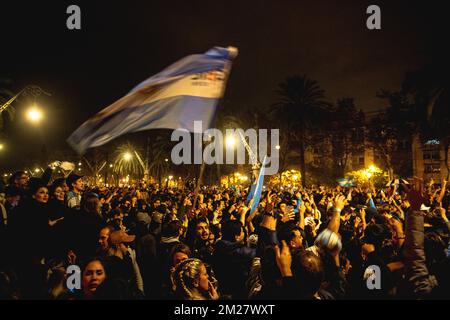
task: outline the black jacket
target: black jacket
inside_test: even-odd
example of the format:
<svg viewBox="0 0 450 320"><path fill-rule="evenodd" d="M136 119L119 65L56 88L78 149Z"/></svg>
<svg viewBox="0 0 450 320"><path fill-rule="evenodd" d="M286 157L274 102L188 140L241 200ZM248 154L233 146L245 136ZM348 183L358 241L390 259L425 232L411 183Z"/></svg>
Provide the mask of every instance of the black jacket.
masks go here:
<svg viewBox="0 0 450 320"><path fill-rule="evenodd" d="M98 245L98 238L100 229L104 226L104 222L101 216L81 210L69 218L65 226L68 237L67 249L73 250L78 258L78 262L83 261L95 255Z"/></svg>
<svg viewBox="0 0 450 320"><path fill-rule="evenodd" d="M245 298L246 296L246 287L245 285L249 275L252 260L256 255L256 249L247 247L241 243L219 240L216 244L216 246L213 258L213 267L219 283L219 288L223 294L230 294L234 299Z"/></svg>
<svg viewBox="0 0 450 320"><path fill-rule="evenodd" d="M13 258L32 260L40 259L46 256L49 238L49 227L48 223L49 215L49 208L48 204L40 203L32 199L28 199L19 205L10 220L9 229L10 240L12 238L11 247L13 251Z"/></svg>

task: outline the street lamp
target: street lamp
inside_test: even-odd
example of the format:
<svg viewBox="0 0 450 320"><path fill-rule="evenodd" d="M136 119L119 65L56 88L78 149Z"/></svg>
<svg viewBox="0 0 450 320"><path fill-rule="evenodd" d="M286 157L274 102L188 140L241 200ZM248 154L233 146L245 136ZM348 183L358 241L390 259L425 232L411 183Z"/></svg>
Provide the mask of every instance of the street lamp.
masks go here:
<svg viewBox="0 0 450 320"><path fill-rule="evenodd" d="M4 145L0 143L0 151L4 149Z"/></svg>
<svg viewBox="0 0 450 320"><path fill-rule="evenodd" d="M276 150L280 150L281 147L278 145L276 146L275 147Z"/></svg>
<svg viewBox="0 0 450 320"><path fill-rule="evenodd" d="M34 104L27 112L26 117L27 115L28 120L30 120L30 122L37 123L42 120L43 115L42 111L38 109Z"/></svg>
<svg viewBox="0 0 450 320"><path fill-rule="evenodd" d="M127 152L126 152L123 157L125 159L123 160L129 161L133 158L132 157L131 153Z"/></svg>
<svg viewBox="0 0 450 320"><path fill-rule="evenodd" d="M225 142L227 147L231 148L235 146L236 145L236 141L235 137L230 135L231 136L227 136Z"/></svg>

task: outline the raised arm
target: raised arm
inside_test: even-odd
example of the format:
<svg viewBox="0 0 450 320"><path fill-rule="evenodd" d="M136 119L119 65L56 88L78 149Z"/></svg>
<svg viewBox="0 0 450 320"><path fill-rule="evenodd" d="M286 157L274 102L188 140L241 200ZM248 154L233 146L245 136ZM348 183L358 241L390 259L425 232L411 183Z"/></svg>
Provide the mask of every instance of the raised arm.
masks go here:
<svg viewBox="0 0 450 320"><path fill-rule="evenodd" d="M340 225L340 214L345 205L345 201L346 199L344 195L337 195L334 200L333 202L333 206L332 211L333 209L333 215L328 225L328 229L336 233L338 233Z"/></svg>

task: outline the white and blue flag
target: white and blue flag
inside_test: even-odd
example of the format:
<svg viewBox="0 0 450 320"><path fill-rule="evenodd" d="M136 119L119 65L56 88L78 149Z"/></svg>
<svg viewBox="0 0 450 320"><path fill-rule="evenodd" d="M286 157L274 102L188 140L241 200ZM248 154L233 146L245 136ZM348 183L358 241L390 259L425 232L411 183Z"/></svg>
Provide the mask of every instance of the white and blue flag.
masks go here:
<svg viewBox="0 0 450 320"><path fill-rule="evenodd" d="M100 146L126 133L155 129L183 129L194 132L194 121L202 121L206 127L210 125L215 113L217 104L224 93L227 77L231 68L231 61L237 54L237 49L232 47L227 48L215 47L203 54L190 55L178 61L159 73L141 83L125 96L104 109L81 125L67 140L74 149L81 154L89 148Z"/></svg>
<svg viewBox="0 0 450 320"><path fill-rule="evenodd" d="M249 213L251 213L256 209L259 204L260 203L262 190L264 183L265 168L266 162L266 156L265 156L263 161L261 167L256 183L251 199L253 199L253 202L251 208L250 207Z"/></svg>

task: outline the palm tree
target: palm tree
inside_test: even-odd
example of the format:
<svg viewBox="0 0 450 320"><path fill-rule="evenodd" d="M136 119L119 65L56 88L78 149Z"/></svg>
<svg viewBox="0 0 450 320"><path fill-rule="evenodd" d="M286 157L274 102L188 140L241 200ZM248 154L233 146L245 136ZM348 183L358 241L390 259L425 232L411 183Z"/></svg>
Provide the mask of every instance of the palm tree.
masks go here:
<svg viewBox="0 0 450 320"><path fill-rule="evenodd" d="M128 175L128 174L136 176L142 174L143 169L136 156L137 148L128 142L127 143L118 147L115 153L114 172L120 175Z"/></svg>
<svg viewBox="0 0 450 320"><path fill-rule="evenodd" d="M444 160L447 171L446 181L450 179L450 167L448 161L448 155L450 147L450 82L447 71L440 65L434 65L422 69L414 73L407 74L403 87L410 92L414 98L414 102L411 111L412 119L416 125L416 129L420 134L421 140L436 139L440 141L444 151Z"/></svg>
<svg viewBox="0 0 450 320"><path fill-rule="evenodd" d="M276 92L279 96L279 100L273 107L271 114L280 125L281 129L289 132L291 142L297 142L300 154L300 166L302 178L302 185L305 186L306 182L304 178L306 176L305 151L309 144L307 140L310 132L326 120L326 116L330 105L325 100L325 91L321 89L317 81L309 79L306 75L289 77L283 82L279 84L278 90Z"/></svg>

